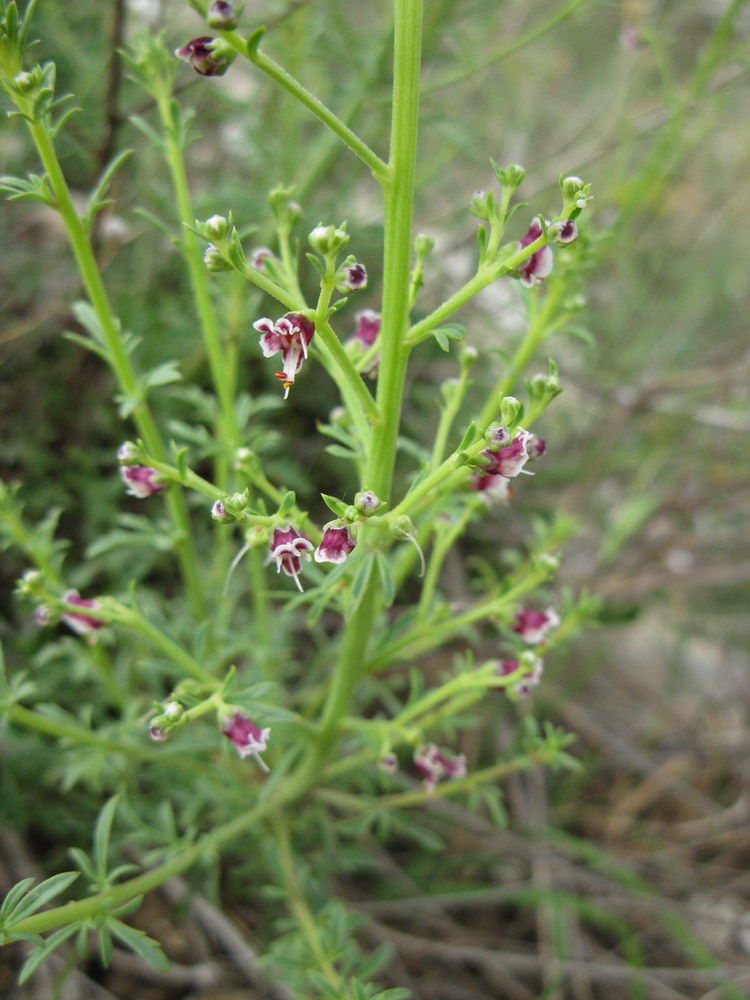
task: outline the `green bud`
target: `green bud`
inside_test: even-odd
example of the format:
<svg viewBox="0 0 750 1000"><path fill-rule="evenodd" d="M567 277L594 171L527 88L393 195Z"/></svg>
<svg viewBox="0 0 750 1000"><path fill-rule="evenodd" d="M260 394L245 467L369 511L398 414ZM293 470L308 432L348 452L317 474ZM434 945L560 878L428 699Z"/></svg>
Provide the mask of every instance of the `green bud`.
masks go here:
<svg viewBox="0 0 750 1000"><path fill-rule="evenodd" d="M455 398L460 386L460 380L454 377L452 377L445 380L440 386L441 395L446 403L450 404Z"/></svg>
<svg viewBox="0 0 750 1000"><path fill-rule="evenodd" d="M516 164L512 164L504 168L501 168L498 179L503 186L515 190L523 182L526 172L524 168Z"/></svg>
<svg viewBox="0 0 750 1000"><path fill-rule="evenodd" d="M363 491L356 493L354 501L354 507L358 513L367 517L374 515L382 505L382 501L371 491Z"/></svg>
<svg viewBox="0 0 750 1000"><path fill-rule="evenodd" d="M209 243L206 248L203 259L206 267L211 273L216 273L233 269L232 265L221 253L214 245Z"/></svg>
<svg viewBox="0 0 750 1000"><path fill-rule="evenodd" d="M28 95L37 89L42 81L41 73L39 67L35 67L33 71L27 72L25 71L18 74L13 78L13 87L18 94Z"/></svg>
<svg viewBox="0 0 750 1000"><path fill-rule="evenodd" d="M269 204L274 214L277 223L281 228L289 229L297 222L302 213L302 207L290 197L295 189L291 187L279 187L272 190L268 197Z"/></svg>
<svg viewBox="0 0 750 1000"><path fill-rule="evenodd" d="M461 350L460 355L460 362L462 366L467 368L473 365L479 358L479 351L474 345L464 345Z"/></svg>
<svg viewBox="0 0 750 1000"><path fill-rule="evenodd" d="M473 194L470 204L470 212L476 217L485 220L489 220L494 217L495 207L493 191L489 190L485 191L479 190Z"/></svg>
<svg viewBox="0 0 750 1000"><path fill-rule="evenodd" d="M214 29L228 31L235 29L238 23L240 10L235 9L237 5L226 0L212 0L209 4L206 18L208 26Z"/></svg>
<svg viewBox="0 0 750 1000"><path fill-rule="evenodd" d="M220 500L216 500L211 509L211 515L213 519L219 523L227 524L237 521L234 515L228 511L224 503Z"/></svg>
<svg viewBox="0 0 750 1000"><path fill-rule="evenodd" d="M541 553L536 558L536 562L539 568L550 573L556 572L560 564L560 559L556 556L550 553Z"/></svg>
<svg viewBox="0 0 750 1000"><path fill-rule="evenodd" d="M355 506L349 505L344 510L342 516L342 520L347 523L351 524L359 519L359 512Z"/></svg>
<svg viewBox="0 0 750 1000"><path fill-rule="evenodd" d="M433 251L435 244L434 239L425 233L420 233L415 236L414 243L414 252L420 259L424 259Z"/></svg>
<svg viewBox="0 0 750 1000"><path fill-rule="evenodd" d="M221 241L225 239L228 233L230 223L225 217L218 215L214 215L202 223L197 222L196 226L204 237L213 241Z"/></svg>
<svg viewBox="0 0 750 1000"><path fill-rule="evenodd" d="M339 228L332 225L326 226L320 224L309 235L308 240L312 249L324 257L334 257L348 243L350 238L343 227Z"/></svg>
<svg viewBox="0 0 750 1000"><path fill-rule="evenodd" d="M523 408L523 404L517 398L510 396L506 396L501 399L500 404L501 422L503 426L509 427L514 426L521 416Z"/></svg>

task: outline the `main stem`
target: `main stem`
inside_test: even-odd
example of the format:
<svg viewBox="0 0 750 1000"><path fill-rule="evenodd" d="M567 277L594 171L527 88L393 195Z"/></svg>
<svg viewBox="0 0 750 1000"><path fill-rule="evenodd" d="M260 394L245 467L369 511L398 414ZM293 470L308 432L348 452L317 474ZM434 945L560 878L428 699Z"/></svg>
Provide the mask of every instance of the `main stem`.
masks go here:
<svg viewBox="0 0 750 1000"><path fill-rule="evenodd" d="M394 74L390 156L384 190L385 227L380 370L377 392L377 403L382 419L380 431L374 436L369 455L364 485L383 499L388 499L391 489L409 349L405 342L409 319L409 298L413 205L415 182L420 86L422 13L423 0L394 0Z"/></svg>
<svg viewBox="0 0 750 1000"><path fill-rule="evenodd" d="M376 401L382 418L377 433L370 435L370 446L362 485L384 499L390 495L396 455L396 448L409 348L404 342L409 323L409 296L412 224L419 108L422 20L423 0L394 0L394 75L390 157L384 187L385 235L380 368ZM373 572L363 599L344 631L337 664L324 708L317 754L311 755L312 767L317 769L332 750L339 721L349 708L357 680L362 674L368 642L377 610L379 584L377 574Z"/></svg>

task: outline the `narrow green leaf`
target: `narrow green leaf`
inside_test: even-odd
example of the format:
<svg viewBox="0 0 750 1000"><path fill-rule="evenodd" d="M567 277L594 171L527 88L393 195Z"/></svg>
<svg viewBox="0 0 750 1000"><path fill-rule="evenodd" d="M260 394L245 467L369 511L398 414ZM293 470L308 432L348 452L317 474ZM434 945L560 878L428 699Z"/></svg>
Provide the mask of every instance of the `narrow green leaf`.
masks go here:
<svg viewBox="0 0 750 1000"><path fill-rule="evenodd" d="M362 600L364 596L373 565L373 559L371 555L366 555L363 560L355 575L351 586L349 603L348 603L346 616L347 620L351 619Z"/></svg>
<svg viewBox="0 0 750 1000"><path fill-rule="evenodd" d="M162 971L167 971L170 967L170 962L159 944L142 931L132 927L112 917L108 922L108 926L114 936L150 965Z"/></svg>
<svg viewBox="0 0 750 1000"><path fill-rule="evenodd" d="M119 795L114 795L106 804L101 811L96 823L94 838L93 860L99 878L104 881L107 875L109 846L111 831L115 815L119 802Z"/></svg>
<svg viewBox="0 0 750 1000"><path fill-rule="evenodd" d="M70 872L60 873L46 880L30 891L16 907L11 915L13 922L19 922L26 917L34 913L49 901L64 891L79 876L79 872Z"/></svg>
<svg viewBox="0 0 750 1000"><path fill-rule="evenodd" d="M0 915L4 917L11 914L19 899L20 900L35 881L34 877L27 877L22 880L12 887L7 894L0 908Z"/></svg>
<svg viewBox="0 0 750 1000"><path fill-rule="evenodd" d="M342 517L347 508L347 504L341 500L333 496L320 493L321 497L330 510L338 517Z"/></svg>
<svg viewBox="0 0 750 1000"><path fill-rule="evenodd" d="M23 985L33 974L44 959L54 951L57 947L77 930L77 924L73 923L59 929L45 940L43 944L34 949L22 967L18 977L18 985Z"/></svg>

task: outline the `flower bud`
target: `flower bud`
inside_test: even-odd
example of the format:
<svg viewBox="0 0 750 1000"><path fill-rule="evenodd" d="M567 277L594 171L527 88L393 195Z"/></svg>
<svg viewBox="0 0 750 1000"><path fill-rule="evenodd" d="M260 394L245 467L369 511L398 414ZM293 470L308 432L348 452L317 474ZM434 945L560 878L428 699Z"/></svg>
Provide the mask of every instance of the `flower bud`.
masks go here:
<svg viewBox="0 0 750 1000"><path fill-rule="evenodd" d="M209 26L216 30L221 30L230 31L237 27L240 12L236 10L234 4L225 0L212 0L209 4L206 19Z"/></svg>
<svg viewBox="0 0 750 1000"><path fill-rule="evenodd" d="M484 436L489 448L494 451L498 450L505 446L511 439L510 433L506 427L498 423L493 423L486 430Z"/></svg>
<svg viewBox="0 0 750 1000"><path fill-rule="evenodd" d="M366 517L373 516L382 505L382 501L371 491L363 491L356 494L354 500L354 506L357 512Z"/></svg>
<svg viewBox="0 0 750 1000"><path fill-rule="evenodd" d="M463 366L469 367L477 361L479 357L479 350L473 345L466 344L462 346L460 353L460 361Z"/></svg>
<svg viewBox="0 0 750 1000"><path fill-rule="evenodd" d="M140 452L136 445L132 442L126 440L118 449L117 454L117 458L120 464L126 466L134 465L138 464Z"/></svg>
<svg viewBox="0 0 750 1000"><path fill-rule="evenodd" d="M13 79L13 86L16 91L21 94L28 94L37 89L41 81L40 76L38 73L24 71L17 74Z"/></svg>
<svg viewBox="0 0 750 1000"><path fill-rule="evenodd" d="M211 509L211 517L219 523L225 524L234 522L236 520L235 516L228 511L221 500L216 500Z"/></svg>
<svg viewBox="0 0 750 1000"><path fill-rule="evenodd" d="M327 226L319 225L309 234L308 241L313 250L325 257L333 256L349 242L350 237L343 228L338 228L332 225Z"/></svg>
<svg viewBox="0 0 750 1000"><path fill-rule="evenodd" d="M231 270L232 266L229 262L214 245L209 243L206 248L203 259L205 265L210 272L215 273Z"/></svg>
<svg viewBox="0 0 750 1000"><path fill-rule="evenodd" d="M263 268L266 260L273 259L275 256L271 249L264 247L258 247L251 251L250 262L252 267L259 270Z"/></svg>
<svg viewBox="0 0 750 1000"><path fill-rule="evenodd" d="M433 250L435 245L435 240L427 234L423 233L420 233L415 236L414 243L414 251L417 256L422 259L426 258Z"/></svg>
<svg viewBox="0 0 750 1000"><path fill-rule="evenodd" d="M216 39L209 36L202 36L192 40L175 50L175 55L190 65L199 74L205 76L221 76L226 72L237 54L220 39Z"/></svg>
<svg viewBox="0 0 750 1000"><path fill-rule="evenodd" d="M209 240L221 241L226 238L229 230L229 224L228 219L218 214L212 216L203 223L200 227L201 233Z"/></svg>
<svg viewBox="0 0 750 1000"><path fill-rule="evenodd" d="M511 396L504 396L500 402L501 422L504 426L509 427L513 426L519 418L522 411L523 404L517 399Z"/></svg>
<svg viewBox="0 0 750 1000"><path fill-rule="evenodd" d="M498 179L503 186L515 190L523 182L526 172L524 168L516 164L512 164L504 168L500 168L497 174Z"/></svg>
<svg viewBox="0 0 750 1000"><path fill-rule="evenodd" d="M491 190L480 190L473 193L470 205L470 211L474 216L483 220L490 220L494 214L494 196Z"/></svg>

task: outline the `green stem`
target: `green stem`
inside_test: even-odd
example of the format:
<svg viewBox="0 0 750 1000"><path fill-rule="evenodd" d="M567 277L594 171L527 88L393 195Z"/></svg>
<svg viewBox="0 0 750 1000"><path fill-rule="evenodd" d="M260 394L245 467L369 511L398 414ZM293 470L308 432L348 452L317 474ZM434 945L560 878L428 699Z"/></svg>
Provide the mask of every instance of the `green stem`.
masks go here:
<svg viewBox="0 0 750 1000"><path fill-rule="evenodd" d="M183 648L153 624L140 612L119 603L112 598L103 598L98 603L96 610L96 617L109 623L123 625L136 631L183 668L187 674L195 679L212 687L218 686L218 680ZM65 611L80 614L80 606L60 601L60 608Z"/></svg>
<svg viewBox="0 0 750 1000"><path fill-rule="evenodd" d="M388 173L388 167L369 146L365 143L327 107L281 66L263 53L255 46L249 48L245 39L236 32L221 32L222 37L231 44L238 53L247 58L278 83L310 111L345 143L369 168L375 178L382 181Z"/></svg>
<svg viewBox="0 0 750 1000"><path fill-rule="evenodd" d="M469 363L462 363L458 384L454 386L452 393L448 401L442 406L438 427L436 434L431 457L431 466L433 470L439 466L443 460L446 448L448 436L454 421L459 411L469 385Z"/></svg>
<svg viewBox="0 0 750 1000"><path fill-rule="evenodd" d="M365 669L370 673L394 661L397 657L401 659L420 656L439 645L447 639L453 638L465 627L475 622L495 615L543 582L549 574L540 572L534 573L529 572L521 581L500 595L492 594L483 601L479 602L462 614L454 617L447 621L426 623L411 630L405 635L381 649L376 657L367 663Z"/></svg>
<svg viewBox="0 0 750 1000"><path fill-rule="evenodd" d="M380 340L381 355L377 391L377 404L382 417L382 426L372 440L365 480L368 488L385 500L390 497L409 350L405 342L408 325L412 226L418 130L423 0L394 0L394 71L390 153L387 179L384 185L384 208L385 212L383 286Z"/></svg>
<svg viewBox="0 0 750 1000"><path fill-rule="evenodd" d="M328 322L316 319L316 333L342 377L336 381L343 381L349 389L357 404L358 409L363 412L371 423L376 424L380 422L380 413L377 405L361 376L354 366L348 354ZM354 419L357 413L352 413Z"/></svg>
<svg viewBox="0 0 750 1000"><path fill-rule="evenodd" d="M87 294L97 316L107 350L109 361L124 396L133 399L139 399L141 390L108 298L88 236L75 208L49 132L43 124L32 122L29 127L56 200L56 206L64 222L70 242ZM194 614L201 619L205 616L205 603L185 500L180 491L171 491L165 495L166 506L177 530L176 547L179 562ZM133 418L140 436L154 455L163 458L165 453L160 435L146 400L140 399L133 411ZM22 109L27 115L31 109L25 105Z"/></svg>
<svg viewBox="0 0 750 1000"><path fill-rule="evenodd" d="M432 603L440 572L446 556L456 540L463 532L467 524L479 509L485 504L481 498L474 498L466 504L464 511L446 530L437 520L435 524L435 539L422 586L418 608L418 620L424 621L427 616Z"/></svg>
<svg viewBox="0 0 750 1000"><path fill-rule="evenodd" d="M82 726L62 722L48 717L14 703L5 710L11 722L56 739L67 740L76 745L92 746L105 751L126 753L139 757L152 756L142 747L120 743L102 736Z"/></svg>
<svg viewBox="0 0 750 1000"><path fill-rule="evenodd" d="M316 920L308 905L296 872L288 825L284 814L280 811L273 818L272 824L276 839L277 852L284 881L286 885L286 901L324 976L332 986L339 990L342 985L341 979L326 952L321 941Z"/></svg>
<svg viewBox="0 0 750 1000"><path fill-rule="evenodd" d="M496 417L498 410L498 399L512 392L520 375L547 333L550 320L560 301L564 290L564 283L556 280L551 286L544 301L543 307L532 314L528 329L516 350L504 373L490 392L478 419L478 427L485 427ZM531 293L533 303L537 294L535 289Z"/></svg>
<svg viewBox="0 0 750 1000"><path fill-rule="evenodd" d="M407 336L407 344L413 346L430 336L433 329L473 298L483 289L496 280L514 271L532 255L548 243L548 237L543 234L536 240L512 254L499 260L482 264L475 275L463 286L430 314L410 329Z"/></svg>
<svg viewBox="0 0 750 1000"><path fill-rule="evenodd" d="M235 450L239 445L239 433L231 384L226 372L226 361L222 339L209 290L206 269L203 263L201 251L196 239L187 236L183 230L180 235L180 246L186 263L194 301L209 362L213 382L220 404L221 417L218 429L221 441L226 443L227 450ZM171 95L164 94L159 97L157 104L165 136L165 151L177 203L179 217L183 227L195 225L195 216L192 204L182 148L178 140L177 124L174 119ZM226 489L226 479L218 479L222 489ZM225 477L227 470L226 457L223 461Z"/></svg>

